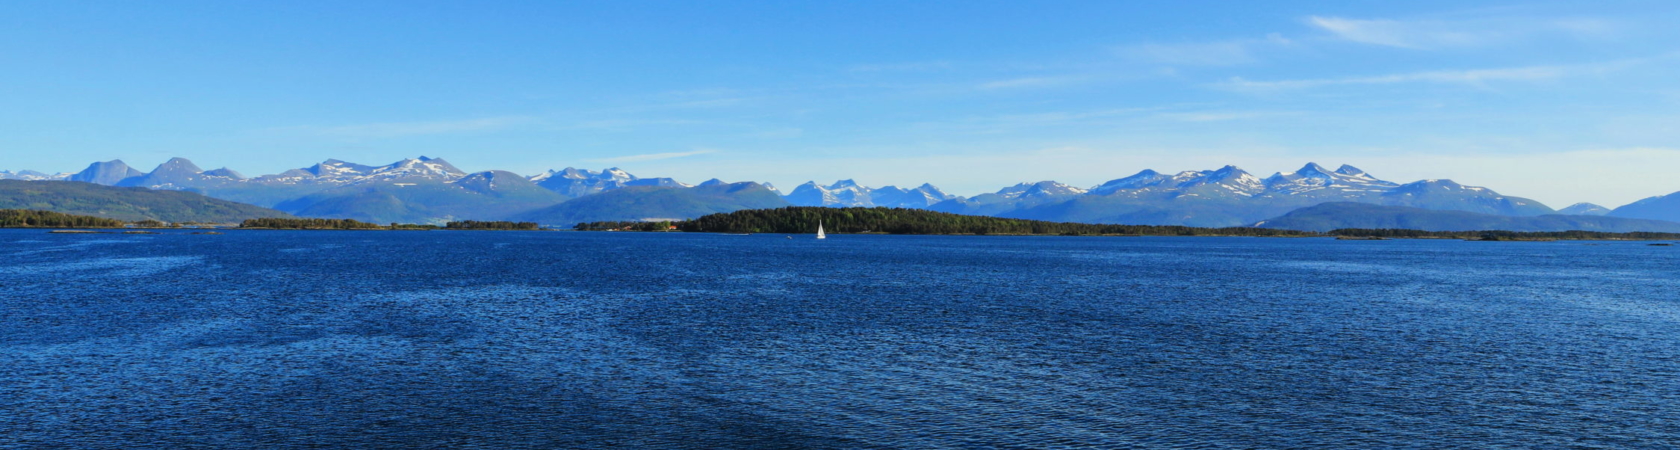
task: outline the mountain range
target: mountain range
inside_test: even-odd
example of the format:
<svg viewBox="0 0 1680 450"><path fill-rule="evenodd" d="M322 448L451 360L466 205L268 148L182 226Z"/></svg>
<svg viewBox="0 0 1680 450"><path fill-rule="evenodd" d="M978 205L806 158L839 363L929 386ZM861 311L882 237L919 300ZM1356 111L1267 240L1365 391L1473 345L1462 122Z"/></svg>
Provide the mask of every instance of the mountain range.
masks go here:
<svg viewBox="0 0 1680 450"><path fill-rule="evenodd" d="M252 218L275 217L285 218L291 216L283 212L241 203L211 198L189 192L150 189L135 187L116 187L84 182L29 180L0 180L0 209L22 209L50 211L68 214L85 215L128 221L157 220L167 222L189 222L230 223Z"/></svg>
<svg viewBox="0 0 1680 450"><path fill-rule="evenodd" d="M434 223L459 219L493 220L520 219L567 227L573 221L679 219L739 209L802 206L918 208L950 213L1065 222L1221 227L1250 225L1319 204L1343 202L1521 217L1561 214L1680 221L1680 195L1655 197L1612 210L1592 204L1576 204L1559 211L1535 201L1443 179L1399 183L1385 180L1346 164L1334 170L1310 162L1299 170L1258 177L1237 167L1168 173L1146 170L1090 187L1078 187L1050 180L1015 184L993 192L967 197L949 194L932 185L870 188L848 179L825 185L809 181L784 194L768 183L710 181L694 186L668 178L642 178L616 168L597 171L568 168L526 176L504 171L466 172L439 158L418 157L376 167L331 159L308 167L249 178L229 168L204 170L184 158L173 158L146 173L117 160L95 163L80 172L51 175L32 171L0 171L0 179L80 181L103 185L197 192L215 198L268 207L300 216L350 218L378 223L397 222Z"/></svg>
<svg viewBox="0 0 1680 450"><path fill-rule="evenodd" d="M1404 229L1428 231L1464 231L1497 230L1528 232L1557 231L1589 231L1619 233L1634 232L1680 233L1680 223L1668 221L1611 217L1600 215L1572 215L1552 214L1533 216L1510 216L1458 211L1433 210L1400 206L1390 206L1364 203L1332 202L1299 209L1279 217L1256 223L1258 227L1265 228L1325 232L1338 229Z"/></svg>
<svg viewBox="0 0 1680 450"><path fill-rule="evenodd" d="M1316 164L1308 164L1297 171L1278 173L1262 179L1232 165L1215 170L1187 171L1171 174L1147 170L1084 190L1051 182L1040 182L1023 191L1019 185L999 191L995 197L949 200L929 207L938 211L1064 222L1109 223L1219 227L1248 225L1304 207L1331 202L1352 202L1520 216L1554 213L1553 209L1530 199L1506 196L1486 188L1461 185L1450 180L1426 180L1402 184L1379 179L1357 168L1345 165L1333 171Z"/></svg>

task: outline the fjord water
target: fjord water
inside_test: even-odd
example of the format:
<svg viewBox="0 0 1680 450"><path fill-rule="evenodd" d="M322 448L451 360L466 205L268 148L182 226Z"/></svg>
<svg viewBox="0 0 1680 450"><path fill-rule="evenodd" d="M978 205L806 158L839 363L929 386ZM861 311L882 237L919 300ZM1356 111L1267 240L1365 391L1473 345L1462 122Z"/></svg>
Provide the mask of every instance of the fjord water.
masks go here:
<svg viewBox="0 0 1680 450"><path fill-rule="evenodd" d="M630 447L734 448L1126 447L1261 448L1653 448L1680 440L1680 249L1625 242L1334 241L1325 239L833 236L825 241L777 236L543 232L329 232L233 231L223 235L50 235L38 231L0 230L0 448L523 448Z"/></svg>

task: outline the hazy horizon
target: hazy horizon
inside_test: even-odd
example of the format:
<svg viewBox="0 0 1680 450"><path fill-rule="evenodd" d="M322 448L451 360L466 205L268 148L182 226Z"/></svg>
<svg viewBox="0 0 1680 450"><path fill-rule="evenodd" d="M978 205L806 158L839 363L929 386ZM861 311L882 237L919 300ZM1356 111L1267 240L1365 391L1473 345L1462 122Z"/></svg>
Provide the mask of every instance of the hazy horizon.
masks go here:
<svg viewBox="0 0 1680 450"><path fill-rule="evenodd" d="M1680 165L1680 91L1672 81L1680 65L1679 5L1624 1L1588 4L1564 2L1162 5L1085 2L1030 7L1000 2L798 4L645 2L632 4L456 3L264 4L175 3L19 3L0 5L0 88L11 107L0 112L0 169L74 173L94 161L122 159L143 172L176 155L208 169L226 166L251 176L304 167L329 158L376 165L422 155L445 158L466 171L500 169L528 175L551 169L620 167L639 176L770 182L785 190L806 181L853 179L868 186L931 184L967 196L1022 182L1052 180L1084 188L1146 169L1173 172L1237 165L1260 177L1313 162L1332 168L1349 163L1395 183L1444 178L1562 207L1584 201L1611 207L1680 190L1671 169Z"/></svg>

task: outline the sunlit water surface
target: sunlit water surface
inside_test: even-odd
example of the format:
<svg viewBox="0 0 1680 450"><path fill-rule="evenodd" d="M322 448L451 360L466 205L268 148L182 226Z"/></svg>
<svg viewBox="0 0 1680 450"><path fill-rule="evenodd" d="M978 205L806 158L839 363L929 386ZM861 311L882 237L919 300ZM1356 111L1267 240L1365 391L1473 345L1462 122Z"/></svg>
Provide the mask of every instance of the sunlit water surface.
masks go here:
<svg viewBox="0 0 1680 450"><path fill-rule="evenodd" d="M1659 448L1680 444L1680 248L1641 243L1400 241L1358 242L1311 239L835 236L825 241L777 236L540 232L229 232L224 235L50 235L38 230L3 230L0 241L0 447L164 449L191 448L933 448L1547 448Z"/></svg>

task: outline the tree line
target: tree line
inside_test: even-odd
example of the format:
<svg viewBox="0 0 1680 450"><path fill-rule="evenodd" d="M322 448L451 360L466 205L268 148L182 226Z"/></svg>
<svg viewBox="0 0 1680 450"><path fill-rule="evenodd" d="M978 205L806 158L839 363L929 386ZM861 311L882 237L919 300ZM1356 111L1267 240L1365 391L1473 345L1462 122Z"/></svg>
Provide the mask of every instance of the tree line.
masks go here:
<svg viewBox="0 0 1680 450"><path fill-rule="evenodd" d="M601 221L597 222L586 222L577 224L573 229L581 231L639 231L643 232L664 231L671 231L674 224L681 222L661 221Z"/></svg>
<svg viewBox="0 0 1680 450"><path fill-rule="evenodd" d="M838 233L1014 235L1146 235L1169 236L1319 236L1310 232L1242 227L1220 228L1206 228L1179 226L1125 225L1070 223L962 215L915 209L878 207L868 208L785 207L772 209L745 210L707 215L695 219L670 223L598 222L578 224L576 230L594 230L656 231L675 226L678 231L699 232L795 234L814 232L820 221L827 232Z"/></svg>
<svg viewBox="0 0 1680 450"><path fill-rule="evenodd" d="M540 229L538 224L534 222L489 221L479 221L467 220L465 221L457 221L447 222L444 228L454 230L536 230Z"/></svg>
<svg viewBox="0 0 1680 450"><path fill-rule="evenodd" d="M1325 233L1331 236L1396 238L1425 238L1497 241L1508 240L1680 240L1680 233L1633 232L1621 233L1586 231L1524 232L1497 230L1467 231L1428 231L1404 229L1338 229Z"/></svg>
<svg viewBox="0 0 1680 450"><path fill-rule="evenodd" d="M39 227L62 228L120 228L125 226L124 222L120 220L89 216L67 214L49 211L13 209L2 209L0 213L0 227L11 228L28 228Z"/></svg>
<svg viewBox="0 0 1680 450"><path fill-rule="evenodd" d="M1496 230L1439 232L1397 229L1340 229L1323 233L1304 231L1247 227L1205 228L1201 227L1068 223L953 214L917 209L876 207L870 208L785 207L712 214L689 220L673 222L608 221L579 223L573 229L584 231L663 231L796 234L813 233L820 222L828 233L840 233L1009 235L1212 236L1416 238L1437 238L1479 240L1680 240L1680 234L1643 232L1619 233L1586 231L1526 232Z"/></svg>
<svg viewBox="0 0 1680 450"><path fill-rule="evenodd" d="M535 230L540 229L536 222L484 221L451 221L441 227L436 225L392 223L388 225L384 225L348 219L296 218L259 218L242 221L240 228L316 230L436 230L440 229L453 230Z"/></svg>
<svg viewBox="0 0 1680 450"><path fill-rule="evenodd" d="M293 229L361 230L373 230L390 228L378 224L363 222L351 219L290 218L258 218L254 219L246 219L240 224L240 228Z"/></svg>

